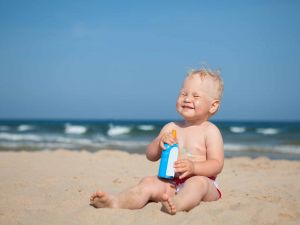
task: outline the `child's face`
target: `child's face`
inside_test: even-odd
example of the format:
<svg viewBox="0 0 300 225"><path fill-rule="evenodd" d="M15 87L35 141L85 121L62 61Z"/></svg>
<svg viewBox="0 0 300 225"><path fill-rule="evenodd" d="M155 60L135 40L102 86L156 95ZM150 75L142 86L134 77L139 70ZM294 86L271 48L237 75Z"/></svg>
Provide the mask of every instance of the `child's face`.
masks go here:
<svg viewBox="0 0 300 225"><path fill-rule="evenodd" d="M176 108L179 114L184 117L185 120L207 120L211 115L210 111L212 107L214 100L214 92L216 89L214 81L208 77L201 79L201 77L195 75L187 78L184 82L176 103Z"/></svg>

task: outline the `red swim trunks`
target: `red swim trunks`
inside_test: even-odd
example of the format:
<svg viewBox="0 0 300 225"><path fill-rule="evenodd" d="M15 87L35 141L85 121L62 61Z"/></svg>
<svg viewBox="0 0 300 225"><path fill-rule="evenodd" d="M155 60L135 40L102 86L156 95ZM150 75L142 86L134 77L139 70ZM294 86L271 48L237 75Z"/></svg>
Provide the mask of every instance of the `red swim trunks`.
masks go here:
<svg viewBox="0 0 300 225"><path fill-rule="evenodd" d="M185 181L191 177L186 177L182 179L178 178L180 177L174 177L176 178L172 178L174 179L172 180L175 186L176 190L177 193L181 188L182 188ZM216 177L207 177L213 181L214 185L215 186L217 190L219 195L219 200L222 196L222 194L220 190L219 189L218 185L216 181Z"/></svg>

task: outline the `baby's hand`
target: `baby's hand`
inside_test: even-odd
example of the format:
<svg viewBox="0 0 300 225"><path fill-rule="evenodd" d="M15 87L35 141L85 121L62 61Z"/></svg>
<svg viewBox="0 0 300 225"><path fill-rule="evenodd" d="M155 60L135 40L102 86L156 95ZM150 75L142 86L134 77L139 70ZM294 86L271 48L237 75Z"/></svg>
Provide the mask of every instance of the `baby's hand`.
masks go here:
<svg viewBox="0 0 300 225"><path fill-rule="evenodd" d="M168 132L168 133L163 134L160 141L160 146L164 151L165 147L164 144L168 144L168 145L172 146L172 145L177 143L177 138L174 138L173 134L172 136L172 132Z"/></svg>
<svg viewBox="0 0 300 225"><path fill-rule="evenodd" d="M184 159L180 160L177 160L174 164L175 172L181 173L182 174L178 177L181 179L187 177L188 177L194 174L194 165L192 161L188 159Z"/></svg>

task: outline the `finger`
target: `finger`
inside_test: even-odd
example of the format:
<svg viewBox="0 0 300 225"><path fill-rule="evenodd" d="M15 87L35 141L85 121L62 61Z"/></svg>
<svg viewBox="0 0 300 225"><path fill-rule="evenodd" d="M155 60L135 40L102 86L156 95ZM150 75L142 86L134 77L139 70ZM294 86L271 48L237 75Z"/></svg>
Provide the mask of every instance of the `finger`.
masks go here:
<svg viewBox="0 0 300 225"><path fill-rule="evenodd" d="M187 170L186 172L182 173L179 177L179 179L182 179L186 177L190 174Z"/></svg>
<svg viewBox="0 0 300 225"><path fill-rule="evenodd" d="M176 144L176 141L174 140L170 140L171 145L172 145Z"/></svg>
<svg viewBox="0 0 300 225"><path fill-rule="evenodd" d="M185 166L183 164L179 163L174 163L174 168L179 168L177 169L182 168Z"/></svg>
<svg viewBox="0 0 300 225"><path fill-rule="evenodd" d="M188 161L188 159L180 159L176 161L182 163L187 163Z"/></svg>
<svg viewBox="0 0 300 225"><path fill-rule="evenodd" d="M182 166L186 165L186 162L183 160L177 160L176 162L175 160L175 165L178 166Z"/></svg>
<svg viewBox="0 0 300 225"><path fill-rule="evenodd" d="M161 141L160 144L161 149L165 150L165 147L164 142Z"/></svg>
<svg viewBox="0 0 300 225"><path fill-rule="evenodd" d="M187 171L188 170L184 167L177 167L173 169L175 169L175 173L176 172L182 173Z"/></svg>
<svg viewBox="0 0 300 225"><path fill-rule="evenodd" d="M171 133L166 133L164 136L165 139L169 140L173 137L169 134Z"/></svg>
<svg viewBox="0 0 300 225"><path fill-rule="evenodd" d="M184 166L183 165L181 162L177 161L174 162L174 167L177 168Z"/></svg>
<svg viewBox="0 0 300 225"><path fill-rule="evenodd" d="M176 139L174 138L171 132L167 134L166 133L165 139L169 141L172 146L174 144L177 143Z"/></svg>
<svg viewBox="0 0 300 225"><path fill-rule="evenodd" d="M171 140L172 144L176 144L177 143L177 139L172 136L170 136L170 142Z"/></svg>
<svg viewBox="0 0 300 225"><path fill-rule="evenodd" d="M164 133L160 138L160 142L164 143L163 142L165 141L166 137L166 135Z"/></svg>
<svg viewBox="0 0 300 225"><path fill-rule="evenodd" d="M181 164L182 162L183 161L179 159L175 161L175 164Z"/></svg>
<svg viewBox="0 0 300 225"><path fill-rule="evenodd" d="M161 141L163 141L165 143L169 142L170 138L171 137L167 134L164 134L161 139Z"/></svg>
<svg viewBox="0 0 300 225"><path fill-rule="evenodd" d="M164 143L170 146L172 146L173 145L171 141L169 140L165 140Z"/></svg>

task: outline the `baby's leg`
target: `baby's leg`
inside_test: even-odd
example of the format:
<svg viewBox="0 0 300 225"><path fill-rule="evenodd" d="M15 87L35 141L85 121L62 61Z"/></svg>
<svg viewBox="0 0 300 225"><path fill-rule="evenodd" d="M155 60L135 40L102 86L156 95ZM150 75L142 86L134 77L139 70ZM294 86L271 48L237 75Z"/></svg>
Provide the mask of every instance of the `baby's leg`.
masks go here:
<svg viewBox="0 0 300 225"><path fill-rule="evenodd" d="M114 196L104 192L100 191L97 192L91 196L90 203L93 206L97 208L117 208L138 209L144 207L149 201L153 201L157 202L162 200L165 193L172 196L172 190L171 184L161 180L156 177L144 177L137 185L122 192L118 195ZM173 191L174 196L175 191Z"/></svg>
<svg viewBox="0 0 300 225"><path fill-rule="evenodd" d="M169 196L165 195L163 197L164 201L162 210L168 212L166 213L175 214L179 211L188 211L196 206L202 201L212 201L217 200L219 195L217 190L213 183L213 181L206 177L198 176L193 176L185 182L183 187L173 198Z"/></svg>

